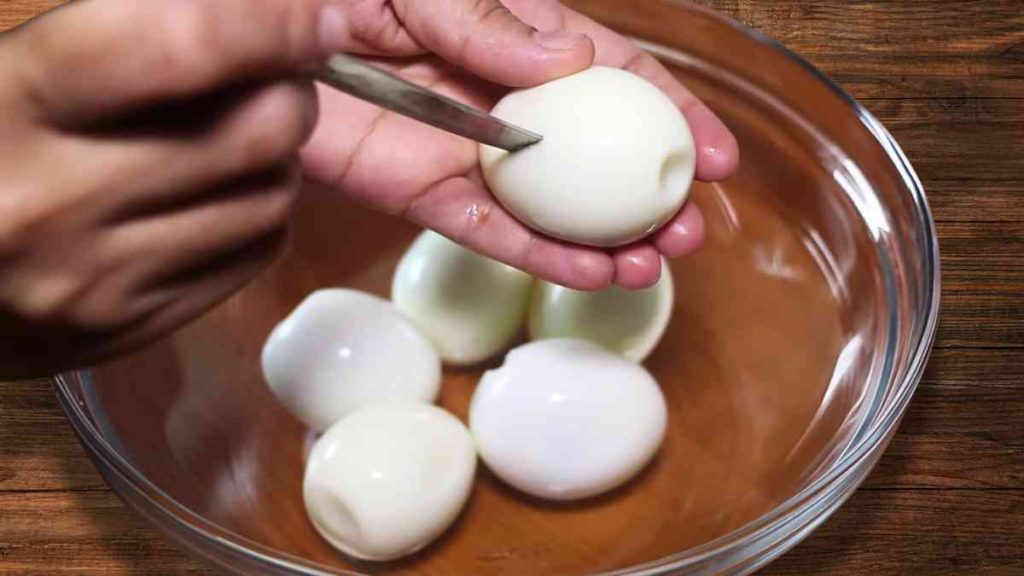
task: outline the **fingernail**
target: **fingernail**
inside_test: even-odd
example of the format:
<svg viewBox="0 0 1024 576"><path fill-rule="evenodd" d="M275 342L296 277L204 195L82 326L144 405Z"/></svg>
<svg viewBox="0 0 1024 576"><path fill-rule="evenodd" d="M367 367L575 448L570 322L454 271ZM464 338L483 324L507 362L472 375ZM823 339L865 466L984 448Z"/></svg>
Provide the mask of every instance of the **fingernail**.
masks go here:
<svg viewBox="0 0 1024 576"><path fill-rule="evenodd" d="M539 31L534 33L534 40L543 47L550 50L569 50L577 48L586 41L586 35L564 31L555 31L541 32Z"/></svg>
<svg viewBox="0 0 1024 576"><path fill-rule="evenodd" d="M318 39L322 50L326 53L339 52L343 47L347 32L347 18L341 5L335 2L328 2L320 9L318 25Z"/></svg>

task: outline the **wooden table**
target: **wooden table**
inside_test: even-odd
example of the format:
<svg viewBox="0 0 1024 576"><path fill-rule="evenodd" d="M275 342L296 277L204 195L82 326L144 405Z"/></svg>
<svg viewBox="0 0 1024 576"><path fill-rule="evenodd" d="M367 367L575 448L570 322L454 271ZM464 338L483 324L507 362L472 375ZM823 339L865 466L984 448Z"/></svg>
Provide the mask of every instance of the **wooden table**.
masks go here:
<svg viewBox="0 0 1024 576"><path fill-rule="evenodd" d="M924 180L938 224L943 264L943 310L937 345L929 369L898 435L867 483L825 526L764 572L771 574L1024 574L1024 0L899 0L883 1L713 0L707 3L773 36L808 58L850 91L891 129ZM46 383L0 384L0 574L209 574L166 543L107 489L75 440ZM0 30L56 4L58 0L1 0Z"/></svg>

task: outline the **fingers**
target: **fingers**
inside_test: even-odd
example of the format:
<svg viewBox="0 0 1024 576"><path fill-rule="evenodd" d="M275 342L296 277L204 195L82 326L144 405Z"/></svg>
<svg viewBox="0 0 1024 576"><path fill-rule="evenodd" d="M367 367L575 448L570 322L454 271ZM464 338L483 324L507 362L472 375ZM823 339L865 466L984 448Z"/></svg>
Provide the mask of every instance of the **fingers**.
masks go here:
<svg viewBox="0 0 1024 576"><path fill-rule="evenodd" d="M208 198L203 198L173 211L135 219L121 224L108 233L105 242L119 248L114 261L134 264L142 284L163 282L165 278L195 266L217 261L224 256L261 238L282 231L286 227L301 184L301 175L297 161L265 173L246 177L222 188Z"/></svg>
<svg viewBox="0 0 1024 576"><path fill-rule="evenodd" d="M611 256L600 250L566 244L540 236L531 231L498 206L483 186L466 178L456 177L439 182L423 193L409 206L404 215L411 220L436 231L478 252L521 269L545 280L580 290L600 290L610 285L615 275L615 265Z"/></svg>
<svg viewBox="0 0 1024 576"><path fill-rule="evenodd" d="M297 75L336 48L328 31L337 8L322 9L322 0L125 0L118 2L85 0L48 14L19 32L17 73L21 75L31 100L42 108L41 113L63 122L75 122L103 116L122 109L147 105L154 102L185 98L239 81Z"/></svg>
<svg viewBox="0 0 1024 576"><path fill-rule="evenodd" d="M623 288L633 290L645 288L653 285L658 281L662 272L661 267L661 257L657 250L650 244L646 242L642 242L633 245L618 249L613 256L615 264L615 284Z"/></svg>
<svg viewBox="0 0 1024 576"><path fill-rule="evenodd" d="M658 281L661 273L668 273L661 269L661 255L670 258L684 256L694 252L700 247L704 239L704 221L700 209L691 201L686 203L681 211L668 223L660 229L647 241L620 249L614 254L616 274L615 283L623 288L632 289L641 289L652 285Z"/></svg>
<svg viewBox="0 0 1024 576"><path fill-rule="evenodd" d="M547 281L580 290L601 290L613 283L627 289L640 289L656 284L661 274L661 256L652 244L644 242L619 249L611 254L601 250L561 242L537 235L516 220L499 206L479 183L466 178L452 178L439 183L426 191L406 210L405 217L432 229L478 252L521 269Z"/></svg>
<svg viewBox="0 0 1024 576"><path fill-rule="evenodd" d="M694 137L697 154L697 179L704 181L718 181L726 178L736 171L739 165L740 153L735 137L717 116L653 57L640 49L628 39L582 15L566 8L562 8L562 23L566 30L585 34L593 39L596 50L595 59L596 64L623 68L646 78L667 94L683 112L687 119ZM506 0L514 11L529 22L536 17L537 22L549 21L553 17L545 11L538 11L533 8L534 0Z"/></svg>
<svg viewBox="0 0 1024 576"><path fill-rule="evenodd" d="M177 277L194 268L224 261L225 257L269 234L279 233L286 225L299 183L297 161L290 166L260 178L248 178L222 190L205 201L181 208L169 214L144 217L110 227L86 231L75 230L80 224L47 230L48 239L59 245L48 252L39 250L23 264L10 270L15 282L4 296L5 302L12 302L22 317L41 323L70 326L93 331L115 330L154 312L167 302L159 293L171 277ZM81 246L80 253L68 259L69 247L72 251Z"/></svg>
<svg viewBox="0 0 1024 576"><path fill-rule="evenodd" d="M317 101L312 83L304 81L287 81L255 87L229 96L223 105L212 105L209 98L174 109L156 109L152 115L160 126L150 127L153 118L132 119L125 133L109 133L101 140L88 135L69 135L60 144L59 156L72 166L82 158L106 167L97 185L81 187L86 208L109 220L121 220L175 206L225 181L278 166L294 157L316 125ZM124 194L95 193L97 188L125 190ZM211 114L211 106L219 110Z"/></svg>
<svg viewBox="0 0 1024 576"><path fill-rule="evenodd" d="M442 58L492 82L515 87L532 86L585 69L591 65L594 55L594 44L583 34L561 30L539 31L518 19L498 0L399 0L392 3L398 16L413 37L425 48L437 54Z"/></svg>
<svg viewBox="0 0 1024 576"><path fill-rule="evenodd" d="M274 261L283 246L285 235L281 233L271 233L233 251L212 262L174 278L167 279L170 283L148 294L142 302L149 308L146 312L138 316L138 320L122 331L120 336L105 342L100 346L92 349L84 361L91 362L133 351L167 334L209 310L251 282Z"/></svg>
<svg viewBox="0 0 1024 576"><path fill-rule="evenodd" d="M739 169L740 157L739 147L734 135L716 114L703 103L697 103L684 111L692 133L697 154L696 179L706 182L713 182L725 180Z"/></svg>
<svg viewBox="0 0 1024 576"><path fill-rule="evenodd" d="M664 66L648 53L644 52L630 43L633 53L625 60L616 64L649 80L670 97L683 112L694 138L697 158L696 178L703 181L716 181L728 178L739 166L739 148L734 136L720 119L701 101L673 77Z"/></svg>
<svg viewBox="0 0 1024 576"><path fill-rule="evenodd" d="M671 221L656 232L652 239L657 250L668 257L677 257L686 255L696 251L701 245L704 239L705 231L704 219L700 210L692 200L686 203L681 211Z"/></svg>

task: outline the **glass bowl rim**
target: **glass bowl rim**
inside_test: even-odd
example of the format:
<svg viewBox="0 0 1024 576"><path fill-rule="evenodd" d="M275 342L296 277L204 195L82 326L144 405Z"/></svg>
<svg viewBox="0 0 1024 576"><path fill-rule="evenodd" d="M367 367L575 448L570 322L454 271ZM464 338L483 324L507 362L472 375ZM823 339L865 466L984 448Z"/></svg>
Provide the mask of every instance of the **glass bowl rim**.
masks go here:
<svg viewBox="0 0 1024 576"><path fill-rule="evenodd" d="M854 477L854 487L869 473L860 466L872 457L899 423L919 383L935 339L940 301L940 268L937 235L932 214L921 182L904 153L886 128L854 98L814 66L776 40L733 19L710 9L675 0L669 4L703 12L767 48L775 50L804 69L846 103L883 149L909 191L924 234L924 299L927 303L927 313L911 354L904 378L897 382L897 393L861 437L819 478L765 514L739 528L693 548L638 566L602 573L606 576L632 574L660 574L689 567L729 553L782 528L790 517L797 516L815 506L822 497L836 495L827 491L845 478ZM51 378L59 400L76 433L106 473L114 473L144 501L187 532L234 554L267 563L276 569L302 575L333 576L359 573L335 569L281 552L225 529L197 514L171 497L130 464L103 436L90 421L71 390L72 380L91 380L86 370L58 374ZM794 545L811 531L805 531L758 563L771 560ZM837 495L840 499L854 490L848 489Z"/></svg>

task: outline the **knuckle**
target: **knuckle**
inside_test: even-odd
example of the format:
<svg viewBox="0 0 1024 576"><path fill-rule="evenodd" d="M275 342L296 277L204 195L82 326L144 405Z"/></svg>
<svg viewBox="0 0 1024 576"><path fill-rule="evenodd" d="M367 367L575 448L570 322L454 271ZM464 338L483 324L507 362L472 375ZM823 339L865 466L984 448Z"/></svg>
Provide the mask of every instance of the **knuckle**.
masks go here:
<svg viewBox="0 0 1024 576"><path fill-rule="evenodd" d="M45 25L45 20L43 25L37 25L26 37L29 44L28 52L34 55L41 62L49 62L54 64L58 67L72 66L82 57L80 45L65 46L66 42L62 40L62 29L51 25Z"/></svg>
<svg viewBox="0 0 1024 576"><path fill-rule="evenodd" d="M104 269L98 265L79 270L76 278L70 280L68 290L54 308L57 317L63 322L79 330L90 332L114 330L122 327L133 319L131 310L133 302L138 296L130 296L133 288L127 270L112 268Z"/></svg>
<svg viewBox="0 0 1024 576"><path fill-rule="evenodd" d="M248 133L240 149L242 153L242 164L244 168L256 168L276 164L286 158L293 156L309 136L315 123L315 101L305 89L292 84L278 84L267 89L257 97L257 101L246 124Z"/></svg>
<svg viewBox="0 0 1024 576"><path fill-rule="evenodd" d="M311 3L307 0L294 1L266 0L248 0L244 2L233 2L222 4L222 16L224 20L235 20L225 24L233 34L233 43L243 57L255 57L272 54L271 60L284 65L304 64L311 57L318 55L318 39L315 31L317 27L317 10L309 10Z"/></svg>
<svg viewBox="0 0 1024 576"><path fill-rule="evenodd" d="M150 66L153 71L187 83L189 79L194 79L199 84L206 82L209 78L217 73L216 64L220 41L217 19L210 16L209 7L199 0L178 0L174 2L162 3L166 13L155 15L162 21L163 39L155 45L154 54L155 60Z"/></svg>
<svg viewBox="0 0 1024 576"><path fill-rule="evenodd" d="M28 227L23 219L17 216L10 210L5 207L0 207L0 213L4 213L5 217L0 219L0 262L4 259L9 258L21 252L26 247L26 241L30 236L28 232Z"/></svg>
<svg viewBox="0 0 1024 576"><path fill-rule="evenodd" d="M73 237L55 238L51 216L47 215L21 220L19 225L0 229L0 272L10 280L0 285L0 305L27 322L45 325L63 326L83 330L98 330L114 326L118 320L120 292L111 289L98 260L89 254L71 261L66 260L68 246L77 241ZM53 237L55 245L49 249L39 247L39 237ZM101 298L107 303L101 307L92 302ZM62 262L58 267L55 261Z"/></svg>
<svg viewBox="0 0 1024 576"><path fill-rule="evenodd" d="M524 26L522 22L501 2L497 0L482 0L477 3L474 12L475 19L482 26L496 33L513 30Z"/></svg>
<svg viewBox="0 0 1024 576"><path fill-rule="evenodd" d="M86 64L97 55L89 43L69 42L67 36L69 29L68 20L48 15L35 23L25 37L29 44L28 52L38 58L39 62L53 63L52 70L67 74L67 68ZM112 41L117 27L108 21L94 19L90 23L94 29L94 34L103 36L103 40Z"/></svg>
<svg viewBox="0 0 1024 576"><path fill-rule="evenodd" d="M395 48L406 29L401 23L405 20L401 14L381 16L379 2L373 1L358 0L347 4L348 33L353 41L360 43L377 50L387 51ZM403 3L394 3L396 11L407 14L407 5Z"/></svg>
<svg viewBox="0 0 1024 576"><path fill-rule="evenodd" d="M498 0L475 0L465 8L465 19L473 25L462 26L455 58L456 62L462 63L472 59L481 42L485 41L490 35L502 33L522 25L514 15ZM490 34L481 34L472 32L477 28L488 30Z"/></svg>
<svg viewBox="0 0 1024 576"><path fill-rule="evenodd" d="M499 0L475 0L470 6L469 11L469 15L474 19L480 22L505 21L512 17L511 13L505 7Z"/></svg>
<svg viewBox="0 0 1024 576"><path fill-rule="evenodd" d="M317 35L313 31L317 29L316 12L308 9L308 4L301 2L271 2L276 9L284 9L286 13L281 17L285 23L281 28L282 37L280 40L283 52L290 63L300 64L319 52Z"/></svg>
<svg viewBox="0 0 1024 576"><path fill-rule="evenodd" d="M263 222L262 230L272 230L283 227L289 222L298 198L299 184L290 182L285 182L271 188L262 201L260 208L261 217L258 219Z"/></svg>
<svg viewBox="0 0 1024 576"><path fill-rule="evenodd" d="M64 273L39 276L26 283L27 285L14 297L12 306L19 316L30 322L45 324L62 324L73 323L75 314L75 303L85 289L87 283L83 279L72 273Z"/></svg>
<svg viewBox="0 0 1024 576"><path fill-rule="evenodd" d="M52 222L54 215L48 206L33 201L40 196L33 193L34 187L14 186L11 190L0 193L0 214L4 214L0 221L0 261L23 253L31 247L34 240L47 237L53 227Z"/></svg>
<svg viewBox="0 0 1024 576"><path fill-rule="evenodd" d="M74 326L87 331L103 331L117 329L125 323L125 309L122 296L118 294L86 299L75 303L78 304L67 313L68 318Z"/></svg>

